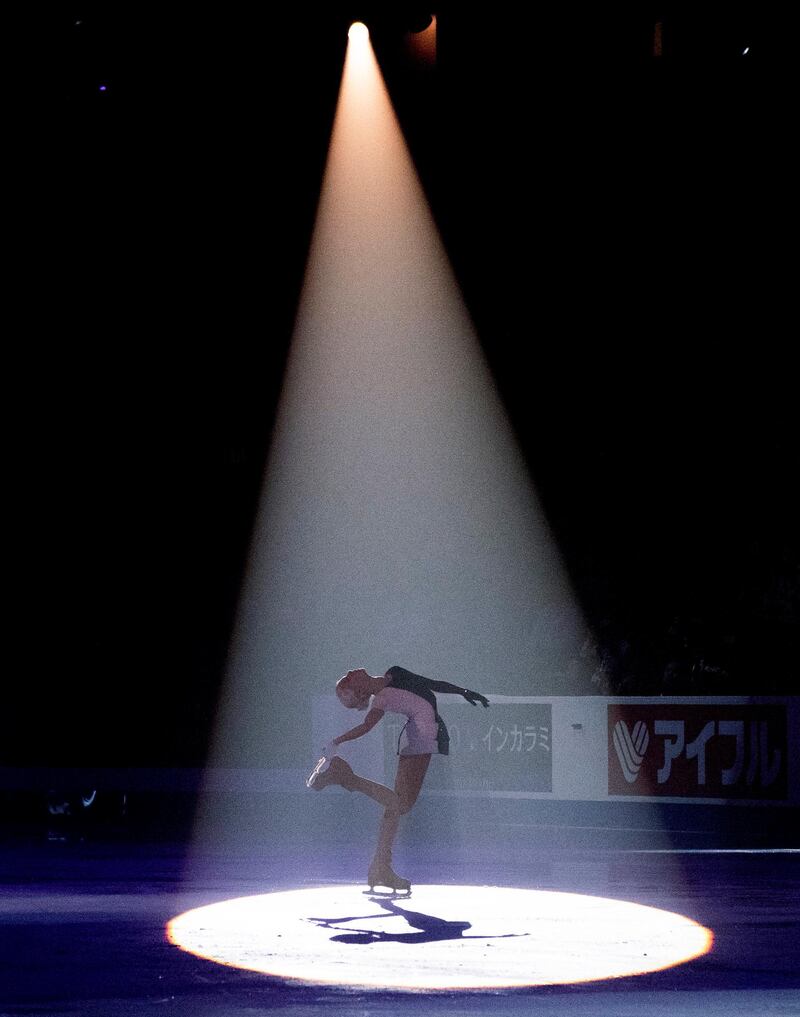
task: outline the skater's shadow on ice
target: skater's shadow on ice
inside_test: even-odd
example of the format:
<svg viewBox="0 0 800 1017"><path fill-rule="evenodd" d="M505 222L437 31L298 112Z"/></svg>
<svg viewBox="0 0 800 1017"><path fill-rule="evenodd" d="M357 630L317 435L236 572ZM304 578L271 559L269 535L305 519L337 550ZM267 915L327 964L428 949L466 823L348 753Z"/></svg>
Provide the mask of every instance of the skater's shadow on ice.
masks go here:
<svg viewBox="0 0 800 1017"><path fill-rule="evenodd" d="M385 918L387 913L403 919L411 928L419 931L391 933L382 931L364 930L345 931L338 935L331 937L331 941L355 945L367 945L380 942L390 942L414 944L464 939L484 939L507 938L528 933L513 933L491 936L464 936L465 931L472 927L469 921L449 921L430 915L402 908L389 899L378 898L374 901L380 904L383 911L377 914L330 918L312 918L306 919L321 927L336 930L340 929L342 924L357 921Z"/></svg>

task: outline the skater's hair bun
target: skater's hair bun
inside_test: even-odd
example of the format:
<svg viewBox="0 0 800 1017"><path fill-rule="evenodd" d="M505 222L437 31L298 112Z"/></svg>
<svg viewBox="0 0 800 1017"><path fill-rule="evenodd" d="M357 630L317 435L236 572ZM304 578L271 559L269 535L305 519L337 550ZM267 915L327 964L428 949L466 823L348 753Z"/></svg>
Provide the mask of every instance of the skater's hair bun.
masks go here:
<svg viewBox="0 0 800 1017"><path fill-rule="evenodd" d="M353 706L357 698L354 691L350 688L351 682L349 673L337 680L335 691L338 698L347 707Z"/></svg>

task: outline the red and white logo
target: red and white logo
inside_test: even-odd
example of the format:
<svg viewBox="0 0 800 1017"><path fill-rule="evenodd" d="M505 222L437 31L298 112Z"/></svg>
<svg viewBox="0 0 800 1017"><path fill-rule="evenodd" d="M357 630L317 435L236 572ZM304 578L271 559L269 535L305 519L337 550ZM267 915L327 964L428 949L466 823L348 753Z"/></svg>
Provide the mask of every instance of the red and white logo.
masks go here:
<svg viewBox="0 0 800 1017"><path fill-rule="evenodd" d="M665 703L647 704L609 704L608 709L608 795L665 796L683 798L786 799L788 791L788 754L786 707L783 703L763 704Z"/></svg>

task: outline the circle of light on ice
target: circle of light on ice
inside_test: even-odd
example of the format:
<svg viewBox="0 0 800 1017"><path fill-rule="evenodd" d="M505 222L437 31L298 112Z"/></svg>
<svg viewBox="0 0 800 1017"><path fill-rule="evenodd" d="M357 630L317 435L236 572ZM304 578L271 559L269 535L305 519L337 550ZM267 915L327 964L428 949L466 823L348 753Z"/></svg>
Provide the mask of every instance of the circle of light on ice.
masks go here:
<svg viewBox="0 0 800 1017"><path fill-rule="evenodd" d="M570 893L491 887L426 885L413 888L412 896L383 896L366 892L359 886L335 886L271 893L228 900L187 911L171 920L166 928L170 943L209 961L310 984L329 984L407 990L471 990L566 984L632 976L660 970L700 957L712 947L712 932L686 916L631 902Z"/></svg>

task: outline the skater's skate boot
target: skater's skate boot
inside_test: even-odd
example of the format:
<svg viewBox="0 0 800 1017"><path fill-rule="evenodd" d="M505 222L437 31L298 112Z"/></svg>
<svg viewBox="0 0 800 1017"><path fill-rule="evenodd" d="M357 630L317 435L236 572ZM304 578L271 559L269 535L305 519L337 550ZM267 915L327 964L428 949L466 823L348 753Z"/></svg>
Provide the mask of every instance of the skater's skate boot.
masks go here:
<svg viewBox="0 0 800 1017"><path fill-rule="evenodd" d="M374 860L370 865L367 882L372 892L374 892L374 886L384 886L396 891L401 890L406 892L410 892L411 886L410 882L394 873L389 863Z"/></svg>
<svg viewBox="0 0 800 1017"><path fill-rule="evenodd" d="M307 786L316 790L335 784L343 787L348 790L352 790L353 770L345 760L338 756L328 758L322 757L306 782Z"/></svg>

